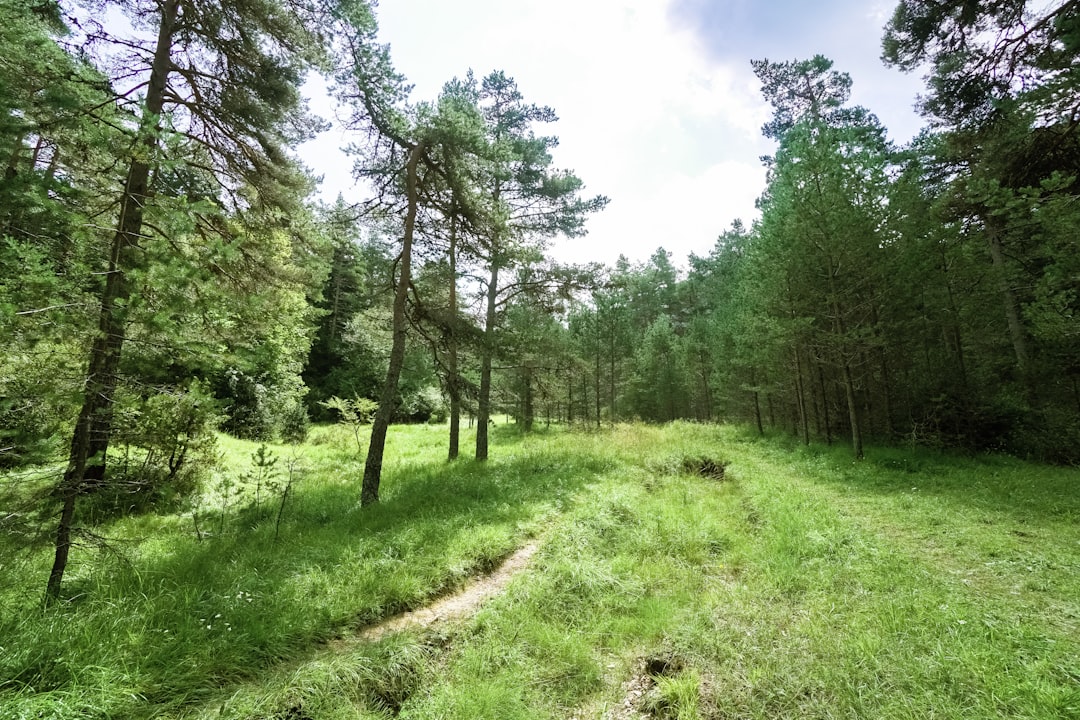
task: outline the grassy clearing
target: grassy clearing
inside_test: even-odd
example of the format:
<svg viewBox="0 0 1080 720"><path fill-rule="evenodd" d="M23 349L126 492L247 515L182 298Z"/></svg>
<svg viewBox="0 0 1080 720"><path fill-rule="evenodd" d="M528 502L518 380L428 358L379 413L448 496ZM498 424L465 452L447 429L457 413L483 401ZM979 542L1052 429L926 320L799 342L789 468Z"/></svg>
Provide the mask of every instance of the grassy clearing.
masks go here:
<svg viewBox="0 0 1080 720"><path fill-rule="evenodd" d="M43 612L39 604L50 561L46 548L7 567L0 598L0 717L146 717L212 701L222 689L257 676L282 661L308 656L317 644L400 610L416 607L493 565L536 531L546 517L602 469L593 458L514 439L510 433L496 433L500 460L484 465L443 462L444 428L398 428L391 434L381 505L361 513L357 505L362 467L347 429L321 428L301 451L295 493L286 506L279 537L274 540L275 511L269 502L256 512L234 499L221 518L220 482L214 481L201 508L204 538L198 541L190 513L126 518L95 529L110 538L121 554L105 555L81 548L65 582L69 601ZM224 439L231 482L250 469L254 444ZM273 446L281 467L293 449Z"/></svg>
<svg viewBox="0 0 1080 720"><path fill-rule="evenodd" d="M663 428L628 426L589 435L554 432L521 439L500 432L500 446L488 465L442 462L442 429L395 429L381 507L361 514L355 506L360 465L350 454L351 437L326 429L304 450L307 469L276 545L269 516L199 543L185 517L152 517L118 522L109 532L129 538L128 564L114 563L80 576L83 598L47 614L36 609L37 594L7 589L0 624L1 678L21 670L0 692L0 717L434 718L622 718L631 710L656 718L1080 718L1080 472L999 458L965 459L917 451L869 450L866 461L853 464L845 448L802 447L781 439L759 440L734 429L681 424ZM329 641L335 636L454 586L539 532L543 542L529 569L470 621L368 643ZM253 449L247 444L229 443L239 465Z"/></svg>
<svg viewBox="0 0 1080 720"><path fill-rule="evenodd" d="M686 718L974 718L1080 718L1080 506L1077 471L1033 466L1007 459L970 460L892 450L872 452L865 463L854 464L843 449L785 447L783 442L757 442L732 430L683 426L666 430L638 429L618 442L627 447L629 470L590 490L547 545L538 571L480 617L446 663L449 679L427 686L401 717L611 717L622 704L626 681L644 664L660 662L667 670L657 674L638 709L655 717ZM655 472L674 464L668 459L711 453L730 462L727 482Z"/></svg>

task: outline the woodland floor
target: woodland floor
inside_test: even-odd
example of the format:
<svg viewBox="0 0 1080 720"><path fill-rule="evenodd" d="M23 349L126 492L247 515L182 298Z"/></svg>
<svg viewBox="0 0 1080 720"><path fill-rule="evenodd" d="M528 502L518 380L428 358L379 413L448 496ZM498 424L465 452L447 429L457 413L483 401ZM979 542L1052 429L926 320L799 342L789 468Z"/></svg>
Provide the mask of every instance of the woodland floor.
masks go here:
<svg viewBox="0 0 1080 720"><path fill-rule="evenodd" d="M306 446L270 448L303 473L279 530L268 507L224 506L211 490L201 505L203 538L194 536L191 512L123 518L97 529L124 542L122 561L80 552L65 604L42 612L34 584L47 572L47 554L0 555L6 582L0 582L0 679L0 718L314 720L595 718L600 720L782 718L1080 718L1080 472L997 457L959 457L917 449L873 448L857 463L844 447L802 446L786 437L760 438L739 428L678 424L669 427L625 426L586 433L556 429L524 437L500 425L491 461L445 463L443 427L394 428L380 505L360 511L355 502L361 462L346 430L320 427ZM223 438L224 449L241 477L256 446Z"/></svg>

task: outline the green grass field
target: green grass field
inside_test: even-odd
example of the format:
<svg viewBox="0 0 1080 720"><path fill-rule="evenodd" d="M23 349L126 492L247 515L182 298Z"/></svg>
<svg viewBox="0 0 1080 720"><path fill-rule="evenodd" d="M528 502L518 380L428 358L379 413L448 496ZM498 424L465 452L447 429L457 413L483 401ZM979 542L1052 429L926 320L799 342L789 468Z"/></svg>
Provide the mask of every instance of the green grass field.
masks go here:
<svg viewBox="0 0 1080 720"><path fill-rule="evenodd" d="M192 512L124 518L97 527L114 551L79 548L63 602L44 611L39 604L50 562L46 548L31 552L0 549L0 718L219 718L292 720L340 718L1080 718L1080 472L994 457L964 458L921 451L871 448L860 464L844 448L802 447L785 438L758 439L737 428L679 424L665 427L625 426L587 434L553 430L524 437L498 426L490 462L444 461L445 427L392 428L380 506L362 511L357 506L362 465L348 429L317 427L304 447L271 446L280 483L291 458L295 485L275 537L277 505L249 508L251 497L222 500L222 490L250 469L255 445L222 438L232 479L211 481L196 513L203 538L197 538ZM414 608L486 571L532 537L541 545L529 568L470 619L367 643L355 639L356 630L404 609ZM727 464L723 480L686 471L705 459Z"/></svg>

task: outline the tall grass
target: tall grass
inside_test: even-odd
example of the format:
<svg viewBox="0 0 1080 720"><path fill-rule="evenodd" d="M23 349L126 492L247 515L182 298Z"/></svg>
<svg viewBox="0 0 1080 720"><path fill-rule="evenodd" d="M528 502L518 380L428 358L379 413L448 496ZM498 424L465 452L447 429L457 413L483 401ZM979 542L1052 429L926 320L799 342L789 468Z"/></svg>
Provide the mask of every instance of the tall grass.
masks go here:
<svg viewBox="0 0 1080 720"><path fill-rule="evenodd" d="M628 706L656 718L1080 718L1080 472L995 457L966 458L915 450L869 448L865 462L853 463L845 449L758 438L736 428L680 424L665 427L627 426L585 434L553 430L522 437L501 426L490 463L445 463L441 428L394 428L380 506L360 512L357 501L361 465L350 435L319 427L302 451L304 471L274 541L274 513L232 509L220 531L198 541L189 515L131 517L99 530L122 542L122 556L80 566L69 602L42 611L36 601L47 567L45 554L21 567L19 582L4 591L0 630L0 717L440 718L601 718ZM334 640L400 609L415 607L492 565L532 535L542 543L529 568L471 619L371 642ZM225 445L237 476L247 470L255 446L228 440ZM686 471L704 460L725 468L722 480ZM209 518L220 499L211 492L203 504Z"/></svg>
<svg viewBox="0 0 1080 720"><path fill-rule="evenodd" d="M735 430L679 425L665 429L625 428L609 437L624 464L588 490L549 538L535 570L478 617L440 669L399 713L406 718L521 718L606 717L626 703L627 682L658 658L671 671L650 678L636 708L649 716L675 718L1080 718L1080 604L1080 537L1076 470L1035 466L1004 458L960 458L918 451L872 450L864 463L854 464L846 450L759 441ZM723 482L677 472L681 458L706 456L730 462Z"/></svg>
<svg viewBox="0 0 1080 720"><path fill-rule="evenodd" d="M114 555L80 548L66 582L66 601L44 610L39 603L50 560L45 547L22 566L20 578L7 577L0 603L0 717L143 717L214 699L221 687L252 678L285 659L304 657L318 644L393 613L415 607L497 563L598 472L603 460L517 439L509 432L498 433L500 458L488 464L443 462L444 428L402 427L391 433L381 505L361 512L358 503L361 460L344 428L318 428L311 444L299 450L298 477L275 540L276 514L267 502L260 511L251 507L251 495L222 504L220 483L212 482L199 508L204 537L197 538L191 514L133 516L94 529L116 548ZM223 438L231 490L249 470L256 445ZM295 450L277 445L269 449L280 458L290 457Z"/></svg>

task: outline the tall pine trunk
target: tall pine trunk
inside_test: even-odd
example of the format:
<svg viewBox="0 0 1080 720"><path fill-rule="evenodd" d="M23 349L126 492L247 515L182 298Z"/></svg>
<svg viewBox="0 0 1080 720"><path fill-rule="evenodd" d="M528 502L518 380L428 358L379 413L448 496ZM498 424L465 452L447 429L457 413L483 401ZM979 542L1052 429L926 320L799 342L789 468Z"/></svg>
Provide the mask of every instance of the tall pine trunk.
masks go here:
<svg viewBox="0 0 1080 720"><path fill-rule="evenodd" d="M986 232L992 264L996 274L1005 314L1010 339L1014 352L1018 369L1028 392L1032 394L1030 366L1030 356L1026 333L1021 320L1020 307L1010 281L1007 263L1001 241L999 222L990 218L986 224Z"/></svg>
<svg viewBox="0 0 1080 720"><path fill-rule="evenodd" d="M361 489L361 506L368 506L378 502L383 456L387 431L395 411L400 374L404 363L406 342L406 301L411 278L411 261L413 238L419 193L418 184L418 165L425 148L422 140L410 152L406 170L406 189L408 205L405 220L399 274L395 290L393 309L393 338L387 373L380 399L380 403L374 419Z"/></svg>
<svg viewBox="0 0 1080 720"><path fill-rule="evenodd" d="M849 414L849 420L851 429L853 450L855 458L860 460L864 457L862 434L857 405L853 377L849 363L845 358L842 364L845 397Z"/></svg>
<svg viewBox="0 0 1080 720"><path fill-rule="evenodd" d="M828 445L832 444L831 426L831 422L829 410L829 399L827 391L822 367L818 365L818 379L821 392L823 413L824 431L825 438Z"/></svg>
<svg viewBox="0 0 1080 720"><path fill-rule="evenodd" d="M611 325L609 337L609 374L610 424L614 425L617 421L616 398L616 363L615 340L615 327L613 318Z"/></svg>
<svg viewBox="0 0 1080 720"><path fill-rule="evenodd" d="M859 460L863 459L864 453L861 422L858 407L853 374L851 370L851 354L847 347L847 327L843 320L844 315L838 300L835 285L835 276L830 273L830 289L833 300L831 307L834 319L834 326L837 337L837 346L835 350L841 371L845 403L847 405L854 457Z"/></svg>
<svg viewBox="0 0 1080 720"><path fill-rule="evenodd" d="M533 429L534 423L534 407L533 370L532 366L526 365L523 369L523 378L524 384L522 416L523 416L523 430L529 432Z"/></svg>
<svg viewBox="0 0 1080 720"><path fill-rule="evenodd" d="M599 315L597 312L595 327L595 353L594 394L596 417L596 426L600 429L601 423L601 344Z"/></svg>
<svg viewBox="0 0 1080 720"><path fill-rule="evenodd" d="M754 414L755 424L759 435L764 435L760 402L759 393L756 382L756 368L751 365L750 372L750 381Z"/></svg>
<svg viewBox="0 0 1080 720"><path fill-rule="evenodd" d="M795 380L796 402L800 436L804 445L810 445L808 411L806 405L806 400L803 379L802 361L800 348L796 345L794 353L795 365Z"/></svg>
<svg viewBox="0 0 1080 720"><path fill-rule="evenodd" d="M117 229L112 241L105 286L102 292L97 334L91 346L83 404L74 429L67 468L56 493L62 500L62 509L55 538L55 555L45 594L46 603L57 600L68 562L77 497L99 487L104 480L106 456L112 433L112 408L125 333L125 306L132 290L125 274L132 266L142 228L150 174L150 160L158 145L157 137L171 62L172 42L180 0L166 0L161 7L159 30L135 153L130 162L123 193L120 199Z"/></svg>
<svg viewBox="0 0 1080 720"><path fill-rule="evenodd" d="M451 218L449 256L450 283L449 290L449 305L450 321L447 339L447 387L450 403L450 419L448 459L455 460L459 454L460 435L461 391L458 364L457 318L458 310L456 281L457 277L457 238L456 213L452 213Z"/></svg>
<svg viewBox="0 0 1080 720"><path fill-rule="evenodd" d="M479 387L475 459L482 461L488 459L488 430L491 407L490 401L492 364L495 347L495 333L498 287L499 264L493 242L490 277L487 289L486 303L485 326L482 347L480 387Z"/></svg>

